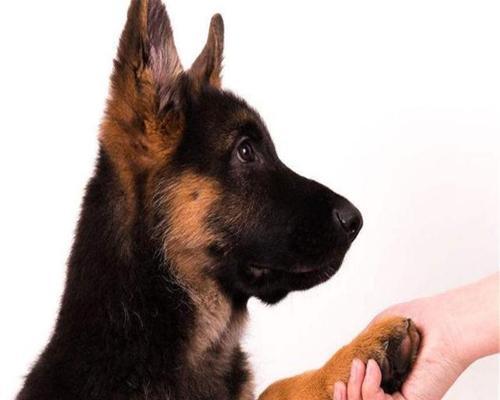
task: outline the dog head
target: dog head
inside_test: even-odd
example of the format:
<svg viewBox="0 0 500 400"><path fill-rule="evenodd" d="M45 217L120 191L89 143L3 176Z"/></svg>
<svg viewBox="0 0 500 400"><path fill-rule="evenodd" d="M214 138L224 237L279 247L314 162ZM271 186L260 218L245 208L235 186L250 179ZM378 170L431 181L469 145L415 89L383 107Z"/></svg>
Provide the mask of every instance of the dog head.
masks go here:
<svg viewBox="0 0 500 400"><path fill-rule="evenodd" d="M123 33L112 79L111 93L101 135L102 147L112 161L127 199L127 211L122 223L144 220L150 228L149 232L181 279L214 278L231 297L244 299L255 296L268 303L277 302L291 291L307 289L330 278L340 266L346 252L362 226L361 214L349 201L320 184L297 174L285 166L278 157L268 131L259 114L242 99L221 88L221 74L223 43L223 23L219 14L213 17L205 47L190 69L184 70L177 54L168 17L160 0L134 0L129 10L128 20Z"/></svg>

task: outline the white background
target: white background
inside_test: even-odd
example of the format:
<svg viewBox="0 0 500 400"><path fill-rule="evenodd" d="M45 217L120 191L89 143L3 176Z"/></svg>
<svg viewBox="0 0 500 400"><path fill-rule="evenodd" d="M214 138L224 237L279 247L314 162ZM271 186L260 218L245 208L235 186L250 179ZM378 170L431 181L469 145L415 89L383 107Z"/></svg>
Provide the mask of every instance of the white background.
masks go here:
<svg viewBox="0 0 500 400"><path fill-rule="evenodd" d="M251 354L259 389L279 377L319 366L342 344L350 340L377 312L396 302L441 291L492 273L498 268L500 109L500 11L498 1L299 1L171 0L167 3L183 64L189 65L203 45L211 13L221 11L226 21L225 86L238 92L261 112L271 131L282 159L297 171L322 182L351 199L363 211L365 226L338 275L323 286L291 296L272 309L251 301L251 321L244 345ZM97 149L96 136L105 101L112 62L129 1L43 1L0 2L0 156L1 192L0 201L0 399L12 399L29 367L50 336L63 287L65 267L85 183L91 174ZM446 399L497 399L498 357L478 361L459 381Z"/></svg>

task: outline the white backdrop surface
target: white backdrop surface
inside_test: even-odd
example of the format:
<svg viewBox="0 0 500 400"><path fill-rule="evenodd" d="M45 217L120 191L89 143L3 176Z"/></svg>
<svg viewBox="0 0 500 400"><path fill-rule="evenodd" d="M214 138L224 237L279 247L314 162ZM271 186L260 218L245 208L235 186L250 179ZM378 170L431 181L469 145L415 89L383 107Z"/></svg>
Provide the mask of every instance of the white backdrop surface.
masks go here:
<svg viewBox="0 0 500 400"><path fill-rule="evenodd" d="M500 7L498 1L308 1L171 0L167 2L179 51L187 67L204 44L210 15L221 11L226 23L224 87L235 90L259 110L266 121L282 159L300 173L324 183L353 201L363 212L365 225L339 273L329 282L307 292L294 294L273 308L250 301L251 320L244 342L255 368L258 390L278 378L319 366L341 345L351 339L377 312L394 303L434 293L480 278L497 270L499 263L500 55ZM0 199L0 399L12 399L32 363L50 336L64 283L65 268L84 186L92 171L97 148L96 136L108 88L108 78L129 1L41 1L0 2L0 139L0 173L2 188ZM461 378L445 399L498 399L499 358L492 357L477 362Z"/></svg>

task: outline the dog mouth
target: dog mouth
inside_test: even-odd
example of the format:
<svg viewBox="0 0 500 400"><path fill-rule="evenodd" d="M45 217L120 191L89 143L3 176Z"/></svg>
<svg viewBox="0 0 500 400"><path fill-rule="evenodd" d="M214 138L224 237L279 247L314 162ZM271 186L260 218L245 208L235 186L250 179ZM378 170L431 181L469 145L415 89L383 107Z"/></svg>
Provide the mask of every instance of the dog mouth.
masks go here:
<svg viewBox="0 0 500 400"><path fill-rule="evenodd" d="M327 268L321 265L317 266L299 265L289 269L274 267L270 265L264 264L257 264L253 263L249 267L251 274L258 278L265 276L275 271L281 273L286 273L296 275L307 274L316 272L320 272Z"/></svg>
<svg viewBox="0 0 500 400"><path fill-rule="evenodd" d="M256 263L248 264L244 271L247 288L249 294L258 298L268 304L274 304L282 299L291 291L306 290L322 283L328 280L337 272L341 265L343 257L335 257L326 262L318 264L301 264L293 265L286 267Z"/></svg>
<svg viewBox="0 0 500 400"><path fill-rule="evenodd" d="M287 267L277 266L267 264L253 263L249 265L248 270L250 275L253 279L254 283L269 281L269 280L273 281L276 277L306 284L306 282L321 282L328 279L330 277L340 268L342 261L334 259L327 263L319 264L315 265L299 264Z"/></svg>
<svg viewBox="0 0 500 400"><path fill-rule="evenodd" d="M240 294L244 298L254 297L267 304L275 304L283 299L291 292L307 290L325 282L335 275L342 265L346 252L341 249L336 249L328 254L316 258L296 257L285 257L281 260L247 258L244 262L236 262L236 269L231 262L227 267L234 274L235 280L222 280L222 285L232 293Z"/></svg>

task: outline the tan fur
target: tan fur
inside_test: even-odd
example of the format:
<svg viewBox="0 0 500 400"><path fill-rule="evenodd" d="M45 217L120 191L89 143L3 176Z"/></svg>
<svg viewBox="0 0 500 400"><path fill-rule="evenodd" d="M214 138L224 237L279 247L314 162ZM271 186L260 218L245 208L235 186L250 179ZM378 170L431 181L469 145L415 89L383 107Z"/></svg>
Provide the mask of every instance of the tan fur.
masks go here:
<svg viewBox="0 0 500 400"><path fill-rule="evenodd" d="M164 200L168 207L168 232L165 232L165 246L170 257L177 258L181 253L184 257L189 254L194 257L201 256L208 244L215 239L206 224L206 220L211 208L219 197L221 190L217 182L213 179L190 172L185 172L167 186ZM187 267L187 271L178 271L184 274L190 274L195 272L192 267Z"/></svg>
<svg viewBox="0 0 500 400"><path fill-rule="evenodd" d="M380 365L386 357L385 343L392 338L409 334L414 353L418 345L418 333L413 325L408 326L408 319L398 317L389 317L372 325L363 332L348 345L339 350L322 368L293 377L275 382L262 393L258 400L323 400L331 399L333 395L333 387L336 381L342 381L347 384L353 359L357 358L366 363L370 359L375 359Z"/></svg>

